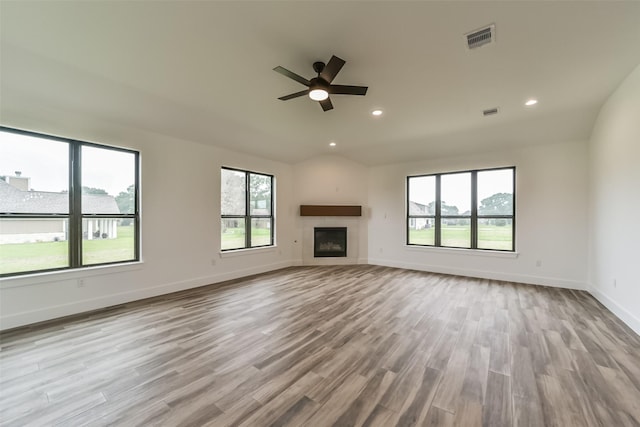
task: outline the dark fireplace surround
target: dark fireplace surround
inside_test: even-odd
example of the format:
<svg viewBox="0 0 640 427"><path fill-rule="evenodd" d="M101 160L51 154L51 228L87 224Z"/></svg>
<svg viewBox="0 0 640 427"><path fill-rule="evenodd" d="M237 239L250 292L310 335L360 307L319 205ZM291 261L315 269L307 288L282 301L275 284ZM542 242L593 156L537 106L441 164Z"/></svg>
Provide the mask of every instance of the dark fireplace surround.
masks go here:
<svg viewBox="0 0 640 427"><path fill-rule="evenodd" d="M314 227L314 257L347 257L347 227Z"/></svg>

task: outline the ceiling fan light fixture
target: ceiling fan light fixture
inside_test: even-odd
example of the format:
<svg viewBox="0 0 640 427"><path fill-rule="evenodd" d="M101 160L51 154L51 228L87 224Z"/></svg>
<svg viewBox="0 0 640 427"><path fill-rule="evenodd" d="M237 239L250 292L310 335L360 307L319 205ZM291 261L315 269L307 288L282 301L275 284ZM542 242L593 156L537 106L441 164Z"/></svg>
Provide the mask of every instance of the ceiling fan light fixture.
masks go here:
<svg viewBox="0 0 640 427"><path fill-rule="evenodd" d="M327 64L318 61L313 64L314 70L318 76L309 80L280 66L275 67L273 70L307 87L308 89L280 97L277 99L285 101L306 95L312 100L318 102L324 112L334 109L331 100L330 95L358 95L362 96L366 95L368 87L364 86L342 85L332 84L333 80L345 64L345 61L333 55Z"/></svg>
<svg viewBox="0 0 640 427"><path fill-rule="evenodd" d="M314 88L309 91L309 98L315 101L322 101L327 99L329 95L328 91L324 89L320 88Z"/></svg>

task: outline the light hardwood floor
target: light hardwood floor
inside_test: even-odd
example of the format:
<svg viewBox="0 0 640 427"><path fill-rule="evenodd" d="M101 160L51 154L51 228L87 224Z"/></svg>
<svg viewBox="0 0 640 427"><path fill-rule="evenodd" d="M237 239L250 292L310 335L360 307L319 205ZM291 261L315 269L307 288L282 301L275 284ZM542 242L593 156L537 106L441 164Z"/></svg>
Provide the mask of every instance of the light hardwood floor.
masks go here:
<svg viewBox="0 0 640 427"><path fill-rule="evenodd" d="M472 426L640 426L640 338L585 292L371 266L337 267L297 267L115 307L98 312L6 332L0 336L0 422L4 425L68 425L257 426L280 425L305 426L397 425Z"/></svg>

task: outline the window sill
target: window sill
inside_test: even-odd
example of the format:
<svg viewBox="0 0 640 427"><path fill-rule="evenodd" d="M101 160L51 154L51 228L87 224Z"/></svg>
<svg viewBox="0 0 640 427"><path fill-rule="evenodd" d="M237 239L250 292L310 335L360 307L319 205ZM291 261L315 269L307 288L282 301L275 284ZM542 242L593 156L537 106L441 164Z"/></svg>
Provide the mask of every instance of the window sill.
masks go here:
<svg viewBox="0 0 640 427"><path fill-rule="evenodd" d="M240 256L251 255L256 254L273 252L277 249L277 245L273 245L273 246L250 248L237 249L224 251L219 251L220 258L228 258Z"/></svg>
<svg viewBox="0 0 640 427"><path fill-rule="evenodd" d="M31 273L23 275L0 278L0 289L4 289L18 287L34 285L50 282L57 282L104 275L121 273L124 272L139 270L143 268L143 261L137 261L124 263L99 266L85 267L72 269L38 273Z"/></svg>
<svg viewBox="0 0 640 427"><path fill-rule="evenodd" d="M518 252L494 251L489 250L473 249L455 248L435 247L423 246L405 245L406 250L429 252L448 254L492 257L499 258L518 258L519 254Z"/></svg>

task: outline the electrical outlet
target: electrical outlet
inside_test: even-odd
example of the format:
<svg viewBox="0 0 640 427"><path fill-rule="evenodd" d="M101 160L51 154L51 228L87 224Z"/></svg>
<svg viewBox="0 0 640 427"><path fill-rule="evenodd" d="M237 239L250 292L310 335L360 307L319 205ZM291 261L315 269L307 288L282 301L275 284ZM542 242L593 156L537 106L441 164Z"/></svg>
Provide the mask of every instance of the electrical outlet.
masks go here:
<svg viewBox="0 0 640 427"><path fill-rule="evenodd" d="M536 263L536 267L541 267L542 265L542 260L537 260Z"/></svg>
<svg viewBox="0 0 640 427"><path fill-rule="evenodd" d="M84 279L78 279L77 282L77 287L80 288L85 287L85 284Z"/></svg>
<svg viewBox="0 0 640 427"><path fill-rule="evenodd" d="M211 265L214 266L216 265L216 261L215 259L211 259Z"/></svg>

